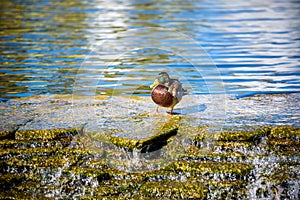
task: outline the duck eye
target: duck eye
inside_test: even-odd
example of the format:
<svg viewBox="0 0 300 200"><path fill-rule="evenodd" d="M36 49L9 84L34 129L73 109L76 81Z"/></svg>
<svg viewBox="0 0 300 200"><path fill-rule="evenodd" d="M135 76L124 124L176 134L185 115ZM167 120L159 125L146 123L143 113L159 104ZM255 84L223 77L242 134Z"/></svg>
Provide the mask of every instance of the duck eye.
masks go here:
<svg viewBox="0 0 300 200"><path fill-rule="evenodd" d="M165 78L164 77L160 77L159 80L160 83L164 83L165 82Z"/></svg>

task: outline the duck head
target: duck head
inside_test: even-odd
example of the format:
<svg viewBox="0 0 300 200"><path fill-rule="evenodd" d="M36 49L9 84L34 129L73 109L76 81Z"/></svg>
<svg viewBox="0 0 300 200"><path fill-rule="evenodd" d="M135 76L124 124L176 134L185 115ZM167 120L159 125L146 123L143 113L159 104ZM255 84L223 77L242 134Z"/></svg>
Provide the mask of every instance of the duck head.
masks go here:
<svg viewBox="0 0 300 200"><path fill-rule="evenodd" d="M154 83L150 85L150 88L153 88L159 84L166 85L164 86L168 87L170 83L170 78L167 72L160 72L157 78L154 82Z"/></svg>

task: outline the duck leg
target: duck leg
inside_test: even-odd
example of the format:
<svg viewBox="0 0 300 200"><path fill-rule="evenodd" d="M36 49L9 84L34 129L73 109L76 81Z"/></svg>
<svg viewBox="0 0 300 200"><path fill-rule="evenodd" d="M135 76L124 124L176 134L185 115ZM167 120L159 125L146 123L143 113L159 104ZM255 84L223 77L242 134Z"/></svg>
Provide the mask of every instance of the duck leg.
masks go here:
<svg viewBox="0 0 300 200"><path fill-rule="evenodd" d="M170 113L168 114L172 115L174 106L172 108L171 106Z"/></svg>
<svg viewBox="0 0 300 200"><path fill-rule="evenodd" d="M160 106L156 106L155 110L154 115L158 115L158 107Z"/></svg>

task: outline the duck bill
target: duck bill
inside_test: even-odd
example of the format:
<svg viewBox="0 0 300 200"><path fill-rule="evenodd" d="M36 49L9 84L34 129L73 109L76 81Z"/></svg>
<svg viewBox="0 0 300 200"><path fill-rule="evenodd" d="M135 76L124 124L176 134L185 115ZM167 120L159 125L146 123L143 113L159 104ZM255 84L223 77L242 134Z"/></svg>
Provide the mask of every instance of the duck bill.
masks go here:
<svg viewBox="0 0 300 200"><path fill-rule="evenodd" d="M158 85L159 84L158 80L155 80L150 86L151 89Z"/></svg>

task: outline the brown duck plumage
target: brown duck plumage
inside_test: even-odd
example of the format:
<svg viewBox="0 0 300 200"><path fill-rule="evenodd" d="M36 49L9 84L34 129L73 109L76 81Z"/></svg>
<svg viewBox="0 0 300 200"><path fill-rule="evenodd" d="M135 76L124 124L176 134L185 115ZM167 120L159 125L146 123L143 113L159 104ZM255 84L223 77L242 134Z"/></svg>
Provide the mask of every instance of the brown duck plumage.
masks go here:
<svg viewBox="0 0 300 200"><path fill-rule="evenodd" d="M149 88L153 88L151 93L151 97L152 99L156 104L162 107L166 107L171 109L170 112L171 116L172 115L173 109L176 104L182 99L184 89L183 91L180 81L176 79L170 79L169 75L165 72L161 72L158 77L155 81ZM158 112L158 106L156 108L156 112Z"/></svg>

